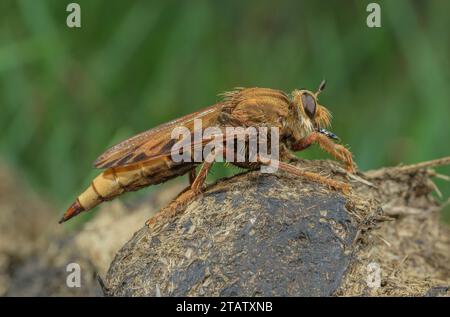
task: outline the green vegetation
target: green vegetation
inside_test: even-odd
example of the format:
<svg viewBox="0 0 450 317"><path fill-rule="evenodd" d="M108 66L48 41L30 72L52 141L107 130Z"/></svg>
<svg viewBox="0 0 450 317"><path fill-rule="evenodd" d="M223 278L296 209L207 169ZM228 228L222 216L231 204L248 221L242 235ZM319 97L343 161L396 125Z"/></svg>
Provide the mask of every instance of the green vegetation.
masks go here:
<svg viewBox="0 0 450 317"><path fill-rule="evenodd" d="M63 208L83 189L97 172L91 168L91 162L110 145L143 130L211 104L218 100L217 94L237 86L256 86L277 88L287 91L297 88L315 89L323 78L328 79L328 87L319 99L334 113L333 131L349 144L361 169L415 162L450 155L450 67L449 63L450 49L450 1L377 1L382 7L382 28L366 27L366 6L370 1L191 1L121 1L81 0L82 29L69 29L66 25L66 5L72 1L50 0L5 0L0 3L0 158L14 167L42 193L47 195ZM301 153L304 158L328 157L316 149ZM450 193L450 185L438 181L446 198ZM450 174L450 168L439 168L440 173ZM223 169L216 169L216 176L226 173Z"/></svg>

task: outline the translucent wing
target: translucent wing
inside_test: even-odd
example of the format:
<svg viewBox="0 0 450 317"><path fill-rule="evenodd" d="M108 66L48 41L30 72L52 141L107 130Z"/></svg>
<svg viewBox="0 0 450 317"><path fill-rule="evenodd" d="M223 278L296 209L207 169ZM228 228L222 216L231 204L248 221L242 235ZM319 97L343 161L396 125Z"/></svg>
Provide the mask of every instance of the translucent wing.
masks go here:
<svg viewBox="0 0 450 317"><path fill-rule="evenodd" d="M125 166L169 154L173 145L177 140L171 139L171 133L173 129L179 126L183 126L192 131L194 130L194 119L201 119L203 129L216 123L218 117L223 105L219 103L188 115L161 125L132 137L112 147L97 158L94 162L95 168L108 168L121 166Z"/></svg>

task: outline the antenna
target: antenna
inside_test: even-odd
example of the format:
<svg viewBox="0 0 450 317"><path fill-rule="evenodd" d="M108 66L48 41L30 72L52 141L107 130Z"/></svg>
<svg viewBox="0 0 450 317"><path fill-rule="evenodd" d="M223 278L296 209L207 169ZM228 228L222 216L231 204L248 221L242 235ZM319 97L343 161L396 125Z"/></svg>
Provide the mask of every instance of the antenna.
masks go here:
<svg viewBox="0 0 450 317"><path fill-rule="evenodd" d="M326 85L326 80L324 80L326 79L322 80L316 93L316 97L319 94L325 89Z"/></svg>

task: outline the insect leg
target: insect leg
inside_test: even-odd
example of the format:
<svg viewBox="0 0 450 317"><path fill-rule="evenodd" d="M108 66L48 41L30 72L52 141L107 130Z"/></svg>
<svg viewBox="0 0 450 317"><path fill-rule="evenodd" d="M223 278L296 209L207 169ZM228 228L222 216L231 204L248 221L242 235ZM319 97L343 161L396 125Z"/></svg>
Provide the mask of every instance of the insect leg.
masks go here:
<svg viewBox="0 0 450 317"><path fill-rule="evenodd" d="M208 173L213 163L212 161L208 162L209 161L205 161L201 167L199 172L195 179L191 185L191 190L197 193L199 193L200 192L205 181Z"/></svg>
<svg viewBox="0 0 450 317"><path fill-rule="evenodd" d="M273 158L272 163L278 163L278 168L284 171L294 175L302 177L315 182L321 183L327 186L341 191L344 193L349 193L351 189L351 186L345 183L338 181L333 180L329 178L322 176L316 173L301 170L301 169L296 166L280 161L274 162ZM267 160L262 160L258 155L258 161L263 164L268 165L271 163Z"/></svg>
<svg viewBox="0 0 450 317"><path fill-rule="evenodd" d="M280 157L280 161L289 162L294 162L299 160L299 158L294 154L288 148L285 144L280 144L280 149L279 153Z"/></svg>
<svg viewBox="0 0 450 317"><path fill-rule="evenodd" d="M352 173L355 173L355 165L353 161L352 154L348 149L341 145L335 143L331 140L325 135L318 132L313 132L292 146L292 151L299 151L303 150L307 148L311 145L317 143L322 149L330 154L335 158L341 161L345 164L347 170Z"/></svg>
<svg viewBox="0 0 450 317"><path fill-rule="evenodd" d="M189 182L191 186L196 178L196 171L194 167L189 173Z"/></svg>
<svg viewBox="0 0 450 317"><path fill-rule="evenodd" d="M213 150L208 156L204 163L202 165L199 172L191 183L191 186L187 188L182 192L167 206L161 210L153 217L146 221L146 225L150 227L157 223L161 223L163 219L168 219L176 215L180 209L182 207L186 205L198 196L201 192L202 187L206 179L206 177L214 161L215 155Z"/></svg>

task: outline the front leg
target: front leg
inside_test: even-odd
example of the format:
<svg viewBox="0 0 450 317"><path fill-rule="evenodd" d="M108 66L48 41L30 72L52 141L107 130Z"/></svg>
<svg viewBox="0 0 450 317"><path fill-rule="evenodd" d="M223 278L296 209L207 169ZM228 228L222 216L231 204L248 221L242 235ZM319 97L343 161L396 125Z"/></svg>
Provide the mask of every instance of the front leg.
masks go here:
<svg viewBox="0 0 450 317"><path fill-rule="evenodd" d="M348 149L341 145L335 143L326 136L318 132L313 132L307 136L303 138L298 142L292 145L291 148L294 151L299 151L303 150L307 148L311 145L317 143L322 149L330 154L335 158L341 161L345 164L347 170L351 173L356 173L356 166L353 161L352 154Z"/></svg>

